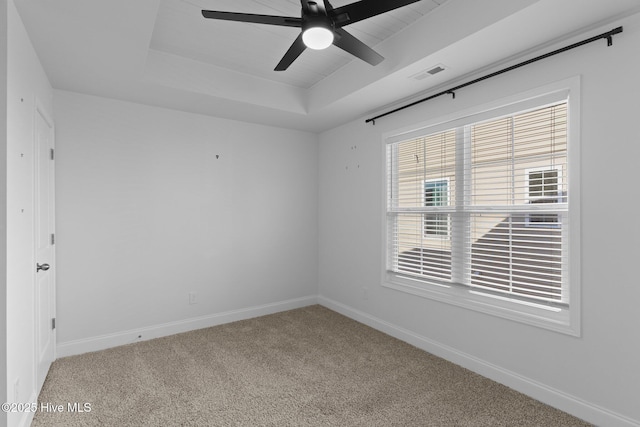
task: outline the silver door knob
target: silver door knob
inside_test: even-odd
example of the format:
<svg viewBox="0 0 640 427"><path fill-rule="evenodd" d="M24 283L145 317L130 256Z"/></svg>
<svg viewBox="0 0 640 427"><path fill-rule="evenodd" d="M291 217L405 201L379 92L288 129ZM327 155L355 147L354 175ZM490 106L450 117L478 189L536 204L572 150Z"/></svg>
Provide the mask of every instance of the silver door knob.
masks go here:
<svg viewBox="0 0 640 427"><path fill-rule="evenodd" d="M41 270L45 271L49 270L50 266L51 265L44 263L46 264L38 264L37 262L37 270L35 271L39 272Z"/></svg>

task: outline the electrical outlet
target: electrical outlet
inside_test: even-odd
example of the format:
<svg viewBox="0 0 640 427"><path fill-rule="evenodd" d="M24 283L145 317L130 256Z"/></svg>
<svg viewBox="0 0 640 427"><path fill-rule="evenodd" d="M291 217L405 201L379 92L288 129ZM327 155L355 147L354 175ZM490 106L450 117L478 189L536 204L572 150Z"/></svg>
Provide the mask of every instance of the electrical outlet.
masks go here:
<svg viewBox="0 0 640 427"><path fill-rule="evenodd" d="M16 379L13 389L14 400L13 401L17 403L19 402L20 380L18 379Z"/></svg>
<svg viewBox="0 0 640 427"><path fill-rule="evenodd" d="M363 300L368 300L368 288L366 287L362 287L362 296Z"/></svg>
<svg viewBox="0 0 640 427"><path fill-rule="evenodd" d="M190 292L189 295L189 304L192 305L197 303L197 294L194 292Z"/></svg>

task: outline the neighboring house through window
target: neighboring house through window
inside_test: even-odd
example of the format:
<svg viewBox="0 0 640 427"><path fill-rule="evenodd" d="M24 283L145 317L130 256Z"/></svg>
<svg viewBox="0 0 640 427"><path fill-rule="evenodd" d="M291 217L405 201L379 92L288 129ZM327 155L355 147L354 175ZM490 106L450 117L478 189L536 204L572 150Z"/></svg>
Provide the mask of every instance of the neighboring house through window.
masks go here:
<svg viewBox="0 0 640 427"><path fill-rule="evenodd" d="M429 207L447 206L449 197L448 194L449 183L448 179L441 179L437 180L424 180L424 206ZM424 216L424 235L428 238L448 238L449 234L449 220L447 214L437 213L426 213Z"/></svg>
<svg viewBox="0 0 640 427"><path fill-rule="evenodd" d="M551 167L553 168L532 169L526 170L526 187L528 192L527 197L528 203L533 204L539 204L560 203L563 197L561 189L562 167ZM529 214L527 217L527 226L553 227L559 226L557 214Z"/></svg>

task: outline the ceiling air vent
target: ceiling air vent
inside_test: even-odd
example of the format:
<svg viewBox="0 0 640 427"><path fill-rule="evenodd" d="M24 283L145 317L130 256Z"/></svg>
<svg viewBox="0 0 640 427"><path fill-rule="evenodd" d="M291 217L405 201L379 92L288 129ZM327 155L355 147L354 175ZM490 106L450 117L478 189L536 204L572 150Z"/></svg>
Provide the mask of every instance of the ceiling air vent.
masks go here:
<svg viewBox="0 0 640 427"><path fill-rule="evenodd" d="M422 80L426 78L437 74L445 70L447 67L442 64L437 65L429 68L411 76L410 78L417 80Z"/></svg>

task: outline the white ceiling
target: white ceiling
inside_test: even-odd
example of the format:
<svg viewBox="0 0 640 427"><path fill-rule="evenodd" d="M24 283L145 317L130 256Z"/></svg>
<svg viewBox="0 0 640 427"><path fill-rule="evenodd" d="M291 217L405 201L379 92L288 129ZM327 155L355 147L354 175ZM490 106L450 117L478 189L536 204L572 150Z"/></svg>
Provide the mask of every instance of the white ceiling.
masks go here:
<svg viewBox="0 0 640 427"><path fill-rule="evenodd" d="M385 57L385 61L374 67L332 46L324 51L305 51L286 71L278 72L272 70L298 34L299 29L203 19L200 9L292 16L300 16L298 0L14 0L42 63L54 88L227 118L312 131L322 131L370 113L394 102L429 90L537 47L549 44L639 10L640 0L423 0L388 13L356 23L345 28ZM446 71L421 79L412 77L441 63ZM332 0L334 8L347 4L352 0Z"/></svg>

